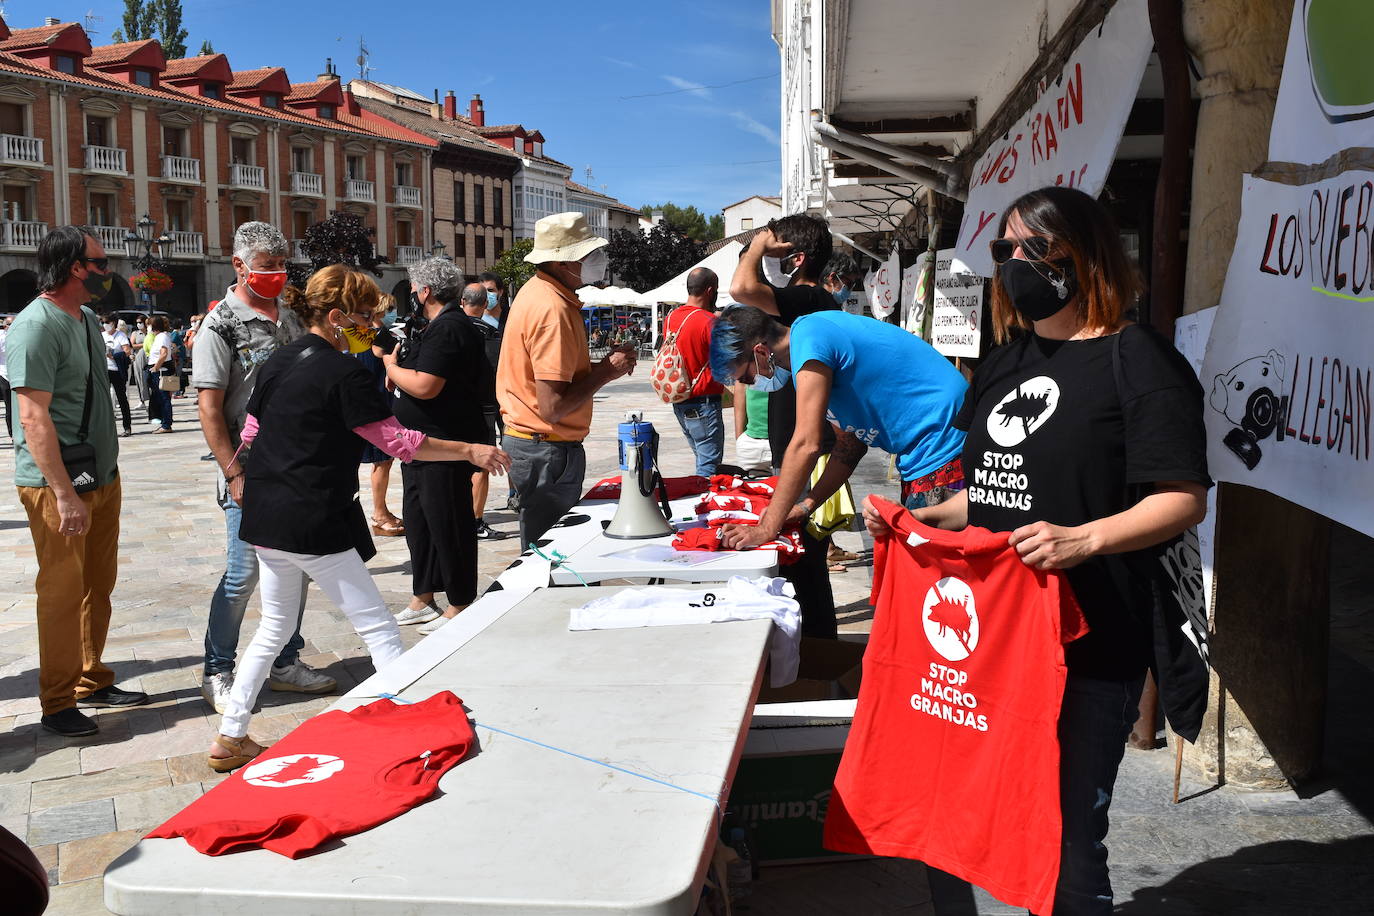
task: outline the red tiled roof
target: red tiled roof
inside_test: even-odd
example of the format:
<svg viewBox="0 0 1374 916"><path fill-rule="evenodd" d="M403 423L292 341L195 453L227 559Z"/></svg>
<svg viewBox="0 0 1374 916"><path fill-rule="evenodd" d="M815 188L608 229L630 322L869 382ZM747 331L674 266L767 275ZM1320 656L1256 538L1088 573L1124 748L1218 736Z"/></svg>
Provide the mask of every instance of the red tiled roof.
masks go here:
<svg viewBox="0 0 1374 916"><path fill-rule="evenodd" d="M200 75L202 71L210 67L217 62L223 61L223 73L232 75L226 56L221 53L176 59L167 62L163 75L163 79Z"/></svg>
<svg viewBox="0 0 1374 916"><path fill-rule="evenodd" d="M483 136L518 133L524 134L524 130L523 126L518 124L512 124L491 126L491 125L478 126L469 122L471 129Z"/></svg>
<svg viewBox="0 0 1374 916"><path fill-rule="evenodd" d="M63 23L59 24L17 29L12 31L9 38L0 43L0 50L9 50L33 48L52 42L57 36L76 23Z"/></svg>
<svg viewBox="0 0 1374 916"><path fill-rule="evenodd" d="M233 79L227 87L229 91L242 91L258 88L269 82L280 82L289 85L285 69L280 67L268 67L250 70L233 72Z"/></svg>
<svg viewBox="0 0 1374 916"><path fill-rule="evenodd" d="M291 90L284 100L289 103L320 99L326 103L341 104L343 100L342 91L338 80L327 79L304 83L291 83Z"/></svg>
<svg viewBox="0 0 1374 916"><path fill-rule="evenodd" d="M438 120L418 111L371 98L354 96L360 107L369 112L443 143L445 141L462 143L496 155L514 158L518 155L508 148L481 137L471 130L470 124L460 121Z"/></svg>
<svg viewBox="0 0 1374 916"><path fill-rule="evenodd" d="M142 40L95 47L85 61L85 66L95 68L128 62L137 54L149 48L155 49L157 58L165 63L160 46L155 39Z"/></svg>
<svg viewBox="0 0 1374 916"><path fill-rule="evenodd" d="M379 118L364 119L341 112L338 121L316 118L306 114L282 109L265 109L253 104L231 99L212 99L189 93L167 84L153 89L109 78L98 72L89 72L78 75L65 74L34 63L0 48L0 72L41 79L57 83L88 87L120 95L135 95L153 100L215 110L245 116L404 142L431 147L437 146L437 142Z"/></svg>

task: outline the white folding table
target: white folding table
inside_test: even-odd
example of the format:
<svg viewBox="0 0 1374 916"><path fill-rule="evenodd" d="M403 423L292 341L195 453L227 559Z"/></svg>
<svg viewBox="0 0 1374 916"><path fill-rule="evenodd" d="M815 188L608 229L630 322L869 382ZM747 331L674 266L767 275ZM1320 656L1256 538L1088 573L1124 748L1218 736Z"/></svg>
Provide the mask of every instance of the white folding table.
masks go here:
<svg viewBox="0 0 1374 916"><path fill-rule="evenodd" d="M105 905L118 914L422 914L691 914L719 828L718 814L739 758L760 680L771 623L765 619L721 624L578 632L567 631L569 609L619 588L534 590L507 610L497 607L484 628L464 635L459 649L401 688L401 696L415 701L447 688L462 698L476 724L479 751L442 777L439 797L316 855L294 861L263 849L214 858L200 854L180 839L143 840L108 866L104 881ZM365 703L369 680L336 705L343 709ZM680 586L686 595L700 594L701 586Z"/></svg>

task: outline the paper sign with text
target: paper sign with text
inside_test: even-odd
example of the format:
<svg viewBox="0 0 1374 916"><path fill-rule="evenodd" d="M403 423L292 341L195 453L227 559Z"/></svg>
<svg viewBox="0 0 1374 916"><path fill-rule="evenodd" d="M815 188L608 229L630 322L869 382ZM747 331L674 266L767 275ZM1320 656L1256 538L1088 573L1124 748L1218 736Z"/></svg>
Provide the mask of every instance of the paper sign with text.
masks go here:
<svg viewBox="0 0 1374 916"><path fill-rule="evenodd" d="M984 287L984 279L972 271L967 264L956 256L954 248L937 252L931 343L940 354L956 357L980 357L981 329Z"/></svg>
<svg viewBox="0 0 1374 916"><path fill-rule="evenodd" d="M1354 170L1308 185L1285 185L1245 176L1238 236L1203 363L1209 468L1214 478L1266 490L1368 534L1374 534L1374 354L1374 172Z"/></svg>
<svg viewBox="0 0 1374 916"><path fill-rule="evenodd" d="M885 319L900 305L901 281L901 271L898 253L895 248L886 262L878 266L877 270L865 277L865 287L869 296L869 306L874 317Z"/></svg>
<svg viewBox="0 0 1374 916"><path fill-rule="evenodd" d="M989 247L1006 206L1025 192L1046 186L1063 185L1079 188L1095 196L1102 190L1153 46L1146 0L1118 0L1099 29L1092 30L1069 58L1059 78L1044 85L1037 102L975 163L956 248L958 254L974 272L989 278L994 273Z"/></svg>

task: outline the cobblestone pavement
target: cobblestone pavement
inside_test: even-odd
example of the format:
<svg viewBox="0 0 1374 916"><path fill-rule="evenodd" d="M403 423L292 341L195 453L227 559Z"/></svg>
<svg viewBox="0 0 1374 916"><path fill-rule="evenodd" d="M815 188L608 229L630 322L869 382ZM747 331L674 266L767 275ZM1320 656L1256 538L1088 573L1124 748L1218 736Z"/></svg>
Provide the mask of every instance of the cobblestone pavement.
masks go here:
<svg viewBox="0 0 1374 916"><path fill-rule="evenodd" d="M149 692L149 706L99 712L100 734L84 739L61 739L38 726L36 632L32 583L36 568L26 520L13 486L13 451L8 439L0 439L0 769L0 824L27 841L49 871L53 914L103 914L101 876L108 862L219 780L203 759L219 720L198 693L206 608L223 568L223 524L214 499L214 474L190 398L175 401L174 434L153 436L145 422L120 445L125 507L112 626L105 659L115 669L119 685ZM1113 810L1112 855L1122 913L1257 913L1263 910L1239 905L1208 910L1198 888L1212 888L1215 900L1248 899L1251 891L1333 901L1333 907L1272 912L1370 912L1371 807L1347 784L1302 800L1292 793L1245 794L1225 788L1208 792L1177 808L1170 805L1171 753L1129 753ZM895 859L764 869L754 895L754 913L933 913L932 884L940 914L1013 912L955 882L929 881L922 865ZM642 374L612 384L596 397L596 418L588 446L588 483L615 471L615 426L626 409L643 409L662 435L665 473L690 474L692 462L670 409L657 401ZM352 627L312 586L304 628L303 660L328 672L346 689L372 673L370 662ZM334 700L265 691L251 734L273 742ZM867 599L872 573L865 560L832 577L844 634L860 640L872 621ZM371 569L386 599L398 610L408 598L408 563L403 539L379 538ZM862 464L855 493L894 492L884 455L874 452ZM479 547L483 586L519 553L514 538ZM493 480L486 518L501 531L515 531L503 480ZM1371 753L1366 714L1360 741L1342 741L1347 758L1362 762L1367 783ZM868 557L866 536L849 532L836 537L842 546ZM389 497L393 512L400 509L400 474L394 472ZM257 617L255 597L240 643L246 646ZM1368 686L1368 657L1351 669ZM421 638L414 627L403 627L407 646ZM1208 789L1185 784L1185 794Z"/></svg>

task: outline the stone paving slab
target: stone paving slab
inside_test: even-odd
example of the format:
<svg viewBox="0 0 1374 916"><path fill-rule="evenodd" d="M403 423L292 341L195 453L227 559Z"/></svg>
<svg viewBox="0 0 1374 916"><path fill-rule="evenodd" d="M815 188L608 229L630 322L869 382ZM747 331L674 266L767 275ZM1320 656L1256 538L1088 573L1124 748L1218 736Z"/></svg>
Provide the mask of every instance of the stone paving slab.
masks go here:
<svg viewBox="0 0 1374 916"><path fill-rule="evenodd" d="M49 873L53 894L49 912L66 916L104 913L100 876L106 864L154 825L225 777L207 769L204 754L220 719L198 696L206 609L223 567L222 515L214 503L213 473L190 399L174 401L175 433L151 436L146 425L120 444L126 509L106 657L122 685L150 692L152 703L139 709L97 711L100 735L74 741L47 734L38 725L36 632L32 583L36 569L25 518L12 485L12 449L0 436L0 824L26 838ZM1109 846L1119 912L1139 916L1371 911L1374 836L1367 811L1334 788L1304 799L1293 793L1251 793L1184 782L1185 803L1172 805L1172 751L1128 752L1117 787ZM905 860L872 859L762 868L749 911L760 916L775 914L1020 914L978 890ZM593 432L587 443L588 483L617 472L615 426L627 409L641 409L662 435L661 467L667 476L690 474L693 464L670 408L658 401L642 376L616 381L597 396ZM370 659L345 618L311 587L303 630L306 661L329 672L344 690L371 674ZM842 631L858 639L871 628L871 541L861 532L842 532L835 541L866 559L831 577ZM251 732L270 743L333 702L333 698L264 691ZM378 554L368 566L388 603L398 610L409 597L409 567L404 538L376 538ZM1365 667L1374 667L1374 635L1358 621L1370 619L1368 586L1360 585L1361 606L1343 618L1341 644ZM861 463L854 485L856 499L870 492L896 495L887 457L876 450ZM520 553L512 539L480 544L479 579L484 588ZM515 530L504 479L493 479L485 518L502 531ZM147 497L164 509L158 525L150 527L137 513ZM245 618L241 646L249 640L259 614L255 597ZM393 470L388 499L393 512L401 508L399 470ZM406 647L421 639L416 627L401 628ZM1293 901L1324 901L1316 910Z"/></svg>

